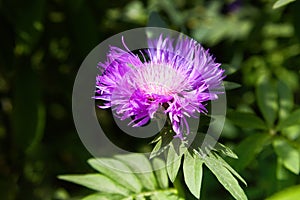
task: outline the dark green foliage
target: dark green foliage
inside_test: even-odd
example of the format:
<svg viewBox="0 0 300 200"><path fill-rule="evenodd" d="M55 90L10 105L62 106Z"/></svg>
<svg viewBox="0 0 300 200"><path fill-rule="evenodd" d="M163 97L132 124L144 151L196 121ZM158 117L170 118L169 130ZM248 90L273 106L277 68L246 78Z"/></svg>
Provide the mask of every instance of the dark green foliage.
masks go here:
<svg viewBox="0 0 300 200"><path fill-rule="evenodd" d="M128 195L142 194L152 199L178 199L178 195L191 200L194 196L212 200L231 198L227 190L237 199L245 199L242 187L250 200L266 199L275 200L295 199L299 196L300 130L300 44L300 0L268 0L242 1L234 7L232 1L204 0L200 1L190 0L135 0L131 1L37 0L28 1L0 0L0 181L0 199L62 199L79 198L89 195L85 200L102 199L120 199ZM213 147L210 155L202 160L190 159L201 156L201 150L184 152L168 147L171 138L163 134L151 147L157 146L151 157L171 152L169 160L176 160L166 169L145 174L134 175L111 171L92 159L87 162L99 173L95 174L85 162L91 157L78 137L72 120L71 101L72 89L76 74L83 59L94 47L107 38L122 31L147 25L170 28L183 32L199 41L215 55L216 59L226 71L226 77L224 85L227 90L227 118L220 141L231 148L218 143ZM121 134L120 130L115 128L109 112L99 111L104 126L113 133L119 142L133 151L149 151L150 141L139 143ZM81 184L88 179L87 184L106 181L112 187L94 188L102 192L90 195L91 191L57 179L59 174L89 174L80 178ZM136 166L120 156L115 159L106 158L110 164L130 170ZM153 158L153 163L142 165L146 167L161 165L162 160ZM233 169L237 170L246 181L248 186L239 185L237 180L244 181ZM72 175L61 178L75 183L78 177ZM206 124L199 124L205 130ZM118 186L113 184L118 178ZM146 163L147 159L139 158Z"/></svg>

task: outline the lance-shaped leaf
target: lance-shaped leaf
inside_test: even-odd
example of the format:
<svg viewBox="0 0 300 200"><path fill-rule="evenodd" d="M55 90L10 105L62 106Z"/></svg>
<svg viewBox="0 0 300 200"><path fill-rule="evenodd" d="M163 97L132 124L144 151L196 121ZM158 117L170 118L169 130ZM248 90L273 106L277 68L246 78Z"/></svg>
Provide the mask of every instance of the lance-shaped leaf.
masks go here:
<svg viewBox="0 0 300 200"><path fill-rule="evenodd" d="M286 85L283 81L278 81L277 89L278 89L279 110L279 120L280 122L288 117L294 105L293 98L293 94L291 88Z"/></svg>
<svg viewBox="0 0 300 200"><path fill-rule="evenodd" d="M151 159L156 156L158 156L168 148L170 143L174 138L174 132L168 128L164 128L159 134L151 143L156 143L150 155L150 159Z"/></svg>
<svg viewBox="0 0 300 200"><path fill-rule="evenodd" d="M296 110L290 114L287 118L278 124L277 128L278 130L282 130L283 128L287 128L287 127L300 124L300 109L298 109Z"/></svg>
<svg viewBox="0 0 300 200"><path fill-rule="evenodd" d="M299 169L300 161L300 155L298 150L289 144L289 142L284 139L277 139L273 141L273 146L276 153L278 157L282 160L283 164L287 169L296 174L299 174L300 167Z"/></svg>
<svg viewBox="0 0 300 200"><path fill-rule="evenodd" d="M145 188L149 190L155 190L153 189L157 188L157 183L154 174L153 175L153 170L150 162L146 156L139 154L135 154L119 155L115 156L116 158L126 164L131 170L138 177L144 188Z"/></svg>
<svg viewBox="0 0 300 200"><path fill-rule="evenodd" d="M268 125L268 127L272 127L277 116L278 106L277 100L278 100L276 84L267 79L262 79L264 80L260 81L256 88L256 97L259 108Z"/></svg>
<svg viewBox="0 0 300 200"><path fill-rule="evenodd" d="M249 164L263 149L267 144L270 144L271 136L270 134L254 133L249 136L245 139L235 148L235 152L239 155L239 159L233 161L234 165L235 166L237 170L242 170L249 165Z"/></svg>
<svg viewBox="0 0 300 200"><path fill-rule="evenodd" d="M223 81L223 85L225 88L225 90L231 90L241 87L241 85L237 83L233 82L225 81Z"/></svg>
<svg viewBox="0 0 300 200"><path fill-rule="evenodd" d="M238 70L239 66L235 65L227 64L223 64L222 63L221 68L225 70L224 74L225 73L227 75L233 74L234 73Z"/></svg>
<svg viewBox="0 0 300 200"><path fill-rule="evenodd" d="M129 190L128 190L121 186L116 182L102 175L98 174L88 174L84 175L62 175L57 178L68 181L84 186L93 190L100 191L108 193L120 194L126 196L130 194Z"/></svg>
<svg viewBox="0 0 300 200"><path fill-rule="evenodd" d="M168 188L169 184L169 182L166 168L166 164L162 159L158 158L154 158L152 162L153 168L155 170L154 172L156 176L156 177L159 187L163 189Z"/></svg>
<svg viewBox="0 0 300 200"><path fill-rule="evenodd" d="M275 9L286 5L290 3L296 1L294 0L279 0L275 2L273 6L273 9Z"/></svg>
<svg viewBox="0 0 300 200"><path fill-rule="evenodd" d="M267 128L267 127L264 122L260 118L255 115L250 113L240 112L236 112L232 111L227 114L227 116L234 124L243 128L255 129L259 129L266 130Z"/></svg>
<svg viewBox="0 0 300 200"><path fill-rule="evenodd" d="M174 182L181 164L181 160L183 153L187 150L184 146L183 143L181 143L176 140L171 143L170 144L170 145L167 156L167 172L169 177L172 182Z"/></svg>
<svg viewBox="0 0 300 200"><path fill-rule="evenodd" d="M115 159L105 158L98 158L94 159L89 159L88 162L93 168L105 175L113 180L117 181L119 184L128 189L136 193L141 191L142 190L142 186L140 182L133 172L131 171L129 167L120 161Z"/></svg>
<svg viewBox="0 0 300 200"><path fill-rule="evenodd" d="M213 154L210 154L207 156L202 157L206 166L208 167L211 172L215 175L219 182L223 185L225 189L229 191L234 198L238 200L247 200L247 196L245 194L243 190L240 186L238 182L229 169L223 165L222 161L220 161L220 158Z"/></svg>
<svg viewBox="0 0 300 200"><path fill-rule="evenodd" d="M238 158L236 154L229 148L222 144L217 142L213 137L208 134L197 133L196 137L195 137L191 146L194 149L198 149L200 146L203 151L211 151L209 150L217 151L223 154L232 158L236 159ZM210 152L205 152L208 153Z"/></svg>
<svg viewBox="0 0 300 200"><path fill-rule="evenodd" d="M191 193L198 199L200 198L200 194L202 178L203 173L202 168L203 161L201 160L199 156L192 156L190 152L186 151L184 155L183 169L184 177L185 182Z"/></svg>

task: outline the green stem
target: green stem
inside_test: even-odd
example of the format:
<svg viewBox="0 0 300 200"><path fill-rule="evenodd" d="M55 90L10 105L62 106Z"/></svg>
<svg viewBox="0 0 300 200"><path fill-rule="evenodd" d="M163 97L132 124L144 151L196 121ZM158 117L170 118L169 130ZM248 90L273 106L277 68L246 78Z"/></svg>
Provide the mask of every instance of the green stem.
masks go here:
<svg viewBox="0 0 300 200"><path fill-rule="evenodd" d="M174 188L168 188L170 189L161 190L147 191L136 194L131 195L126 198L122 199L125 200L127 200L138 199L142 197L151 196L155 194L156 193L162 192L166 192L173 193L178 195L178 191Z"/></svg>

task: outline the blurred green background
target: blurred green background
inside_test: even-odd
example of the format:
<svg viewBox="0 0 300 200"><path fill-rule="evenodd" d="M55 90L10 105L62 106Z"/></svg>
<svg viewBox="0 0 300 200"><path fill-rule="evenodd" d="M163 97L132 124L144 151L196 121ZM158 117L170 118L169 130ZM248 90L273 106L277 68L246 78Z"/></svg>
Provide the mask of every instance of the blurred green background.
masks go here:
<svg viewBox="0 0 300 200"><path fill-rule="evenodd" d="M119 0L104 1L90 0L33 0L29 1L13 0L0 0L0 179L0 199L65 199L86 194L91 191L55 178L60 174L81 173L92 172L85 161L91 156L84 147L77 134L72 120L71 101L72 87L79 66L89 52L102 41L115 34L132 28L148 26L159 26L166 27L185 33L200 42L216 56L218 62L225 63L228 75L226 80L238 83L243 86L227 92L227 97L229 114L220 140L234 149L241 159L237 161L229 161L245 178L249 185L245 189L249 199L263 199L287 187L299 184L300 136L300 115L298 111L300 103L299 77L300 73L300 0L273 10L274 0L238 0L234 1L200 0L135 0L131 1ZM203 180L202 199L225 199L231 199L227 193L209 173ZM291 119L291 124L278 126L284 119ZM293 151L290 161L286 161L284 157ZM257 125L257 120L264 124L267 128ZM288 145L282 143L280 138L284 138Z"/></svg>

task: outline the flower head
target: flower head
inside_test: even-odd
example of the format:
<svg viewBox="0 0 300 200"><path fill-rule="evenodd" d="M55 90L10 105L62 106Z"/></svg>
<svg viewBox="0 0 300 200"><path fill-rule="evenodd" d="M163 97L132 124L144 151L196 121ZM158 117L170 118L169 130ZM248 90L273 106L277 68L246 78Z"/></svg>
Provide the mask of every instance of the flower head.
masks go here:
<svg viewBox="0 0 300 200"><path fill-rule="evenodd" d="M149 46L148 50L140 51L142 56L135 55L128 49L123 40L123 45L127 51L112 46L107 56L107 62L98 64L102 74L97 76L96 81L96 99L104 100L104 104L99 108L112 108L121 120L131 118L133 126L142 126L149 122L150 119L154 118L156 112L163 108L165 113L169 118L176 136L183 139L185 134L189 134L189 126L187 120L188 117L196 117L195 113L206 113L205 102L217 99L218 95L217 89L221 86L224 70L220 69L220 64L215 62L215 59L198 43L194 40L184 37L180 37L175 41L168 37L163 38L162 34L158 39L148 40Z"/></svg>

